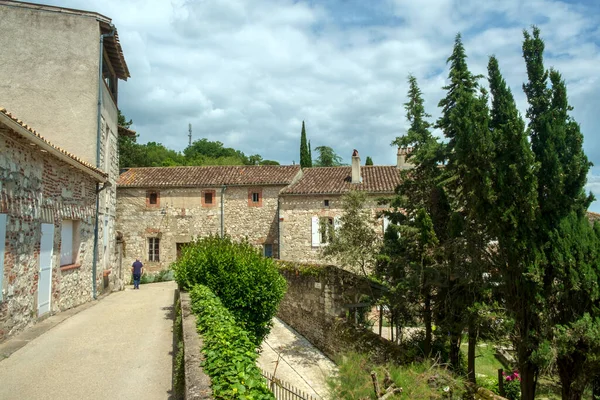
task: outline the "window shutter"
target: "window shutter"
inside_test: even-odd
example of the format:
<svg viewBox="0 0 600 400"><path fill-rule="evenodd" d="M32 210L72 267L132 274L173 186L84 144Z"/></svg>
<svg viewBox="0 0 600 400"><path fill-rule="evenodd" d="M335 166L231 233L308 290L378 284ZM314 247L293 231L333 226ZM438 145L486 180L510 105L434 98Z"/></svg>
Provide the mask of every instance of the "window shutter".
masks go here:
<svg viewBox="0 0 600 400"><path fill-rule="evenodd" d="M61 230L61 258L60 265L66 265L73 263L73 220L63 220Z"/></svg>
<svg viewBox="0 0 600 400"><path fill-rule="evenodd" d="M339 216L336 216L334 219L334 230L337 232L340 228L342 224Z"/></svg>
<svg viewBox="0 0 600 400"><path fill-rule="evenodd" d="M385 216L383 218L383 233L385 234L386 231L390 223L389 217Z"/></svg>
<svg viewBox="0 0 600 400"><path fill-rule="evenodd" d="M320 244L320 234L319 223L319 219L317 216L313 216L312 219L312 245L313 247L321 245Z"/></svg>

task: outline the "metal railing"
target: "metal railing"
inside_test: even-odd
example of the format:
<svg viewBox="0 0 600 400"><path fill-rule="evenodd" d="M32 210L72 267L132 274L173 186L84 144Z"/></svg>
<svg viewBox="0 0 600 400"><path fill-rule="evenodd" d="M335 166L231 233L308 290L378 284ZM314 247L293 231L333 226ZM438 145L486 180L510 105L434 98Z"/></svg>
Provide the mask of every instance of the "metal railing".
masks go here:
<svg viewBox="0 0 600 400"><path fill-rule="evenodd" d="M265 379L268 388L272 391L274 395L277 400L320 400L308 394L296 388L290 384L286 382L282 381L266 371L262 370L262 374Z"/></svg>

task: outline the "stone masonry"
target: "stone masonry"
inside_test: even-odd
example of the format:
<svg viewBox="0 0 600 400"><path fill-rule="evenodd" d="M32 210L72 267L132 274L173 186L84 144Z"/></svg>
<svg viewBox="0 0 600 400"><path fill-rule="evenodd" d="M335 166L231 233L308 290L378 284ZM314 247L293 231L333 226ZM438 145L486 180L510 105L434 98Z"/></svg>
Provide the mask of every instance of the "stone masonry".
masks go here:
<svg viewBox="0 0 600 400"><path fill-rule="evenodd" d="M39 259L42 223L54 224L54 243L52 262L51 313L77 306L91 299L92 280L93 221L95 205L95 179L33 146L26 140L0 124L0 197L0 213L7 214L4 268L0 306L0 340L24 328L37 319ZM64 219L75 220L78 226L78 248L74 249L76 264L60 267L61 241L61 224Z"/></svg>
<svg viewBox="0 0 600 400"><path fill-rule="evenodd" d="M117 230L123 233L124 247L123 267L130 266L136 258L140 259L150 271L166 269L177 257L177 247L190 242L195 238L213 234L220 235L222 223L224 232L237 240L246 239L261 249L266 244L272 246L274 256L278 255L277 219L278 193L284 186L280 185L268 186L249 186L182 188L118 188L118 211ZM159 261L149 261L149 238L159 238ZM156 193L158 198L156 206L148 204L148 193ZM206 193L212 193L212 202L206 205L204 201ZM260 202L253 204L252 193L259 193Z"/></svg>

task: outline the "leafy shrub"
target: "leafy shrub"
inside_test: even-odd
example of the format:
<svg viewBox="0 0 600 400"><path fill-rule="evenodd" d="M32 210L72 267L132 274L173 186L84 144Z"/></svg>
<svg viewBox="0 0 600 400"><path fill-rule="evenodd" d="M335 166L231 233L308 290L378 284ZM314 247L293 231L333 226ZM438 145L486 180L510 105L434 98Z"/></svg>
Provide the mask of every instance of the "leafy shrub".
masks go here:
<svg viewBox="0 0 600 400"><path fill-rule="evenodd" d="M232 314L225 308L220 300L211 291L208 287L201 285L196 285L190 293L192 310L197 317L197 326L204 339L204 344L202 349L205 359L203 366L205 372L211 377L213 394L216 399L223 399L274 400L274 396L267 388L260 371L256 365L257 354L254 345L247 332L240 328Z"/></svg>
<svg viewBox="0 0 600 400"><path fill-rule="evenodd" d="M140 284L154 283L158 282L169 281L173 281L173 271L169 270L163 270L156 273L145 273L141 276L140 280ZM131 277L130 284L131 286L133 283L133 277Z"/></svg>
<svg viewBox="0 0 600 400"><path fill-rule="evenodd" d="M188 290L197 284L206 285L219 297L225 307L229 309L239 323L249 334L252 341L258 346L270 330L271 321L286 290L286 281L280 274L273 260L262 256L259 251L247 242L234 242L230 237L220 238L214 235L196 240L185 247L179 260L172 265L175 274L175 278L181 287Z"/></svg>
<svg viewBox="0 0 600 400"><path fill-rule="evenodd" d="M521 398L521 392L520 383L521 379L518 371L515 371L511 374L507 374L503 371L504 379L504 385L505 397L510 400L517 400Z"/></svg>

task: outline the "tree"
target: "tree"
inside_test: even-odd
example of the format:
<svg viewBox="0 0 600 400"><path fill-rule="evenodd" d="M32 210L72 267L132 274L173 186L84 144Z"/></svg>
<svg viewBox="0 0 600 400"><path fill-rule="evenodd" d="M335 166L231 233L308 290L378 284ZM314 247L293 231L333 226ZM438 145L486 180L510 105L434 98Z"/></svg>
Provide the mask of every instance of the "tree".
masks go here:
<svg viewBox="0 0 600 400"><path fill-rule="evenodd" d="M373 165L373 161L370 156L367 156L366 158L365 165L367 166L371 166Z"/></svg>
<svg viewBox="0 0 600 400"><path fill-rule="evenodd" d="M307 144L307 140L304 121L302 123L301 137L300 150L300 164L302 168L307 168L311 166L310 156L310 152L309 148Z"/></svg>
<svg viewBox="0 0 600 400"><path fill-rule="evenodd" d="M312 158L311 143L309 139L308 144L308 153L309 167L313 167Z"/></svg>
<svg viewBox="0 0 600 400"><path fill-rule="evenodd" d="M144 158L142 148L137 142L138 134L134 136L118 135L119 168L133 167L140 166L144 163ZM133 122L130 118L129 122L122 113L118 109L118 125L123 127L129 129Z"/></svg>
<svg viewBox="0 0 600 400"><path fill-rule="evenodd" d="M356 191L350 191L342 197L342 208L343 212L339 220L338 226L331 236L331 242L326 246L322 247L322 256L326 259L337 261L343 266L355 272L362 272L365 276L369 275L371 269L375 264L376 258L380 249L381 239L375 230L376 221L371 214L370 208L366 208L367 196L364 192Z"/></svg>
<svg viewBox="0 0 600 400"><path fill-rule="evenodd" d="M342 158L338 155L335 152L331 147L325 146L320 146L315 148L318 154L318 156L314 164L316 166L321 167L325 167L340 166L342 163Z"/></svg>
<svg viewBox="0 0 600 400"><path fill-rule="evenodd" d="M433 310L432 306L434 291L439 282L438 266L441 262L442 247L447 239L447 225L449 217L449 205L443 188L438 185L441 179L441 170L438 166L443 154L443 146L430 132L431 125L426 119L431 116L426 113L421 91L414 76L409 76L408 100L404 105L407 120L411 124L406 135L395 139L391 145L413 149L407 156L415 168L401 171L401 182L396 191L396 196L388 203L390 207L385 214L391 222L385 235L384 246L378 269L378 276L390 286L392 295L392 309L396 318L409 322L416 316L421 316L425 324L425 336L424 351L428 356L431 351ZM423 232L428 232L431 227L434 231L425 237ZM424 237L430 238L424 241Z"/></svg>
<svg viewBox="0 0 600 400"><path fill-rule="evenodd" d="M515 327L516 333L513 337L521 380L521 390L524 398L533 398L538 369L531 359L535 343L540 339L535 335L541 329L538 317L540 310L538 296L540 287L532 276L536 276L539 266L537 253L533 239L535 235L535 221L538 207L537 196L537 165L525 131L525 123L519 114L511 92L501 74L496 57L491 57L488 64L488 78L492 100L490 127L495 145L493 187L496 198L490 214L493 218L490 224L492 234L498 242L497 251L497 261L503 280L503 291L507 307L515 319Z"/></svg>
<svg viewBox="0 0 600 400"><path fill-rule="evenodd" d="M453 211L449 233L449 239L445 283L440 290L446 293L444 306L443 323L450 334L450 361L455 368L459 368L459 359L461 335L465 325L469 327L468 376L475 383L476 314L472 307L482 299L484 284L482 276L489 268L487 249L490 239L487 234L488 214L492 207L494 198L491 173L492 169L493 143L489 129L489 111L487 107L488 95L478 84L479 76L473 75L468 69L465 52L460 33L456 37L453 52L447 61L450 65L449 78L450 84L444 87L447 92L446 97L439 102L443 112L436 125L449 140L446 148L447 164L444 172L445 186L450 196Z"/></svg>

